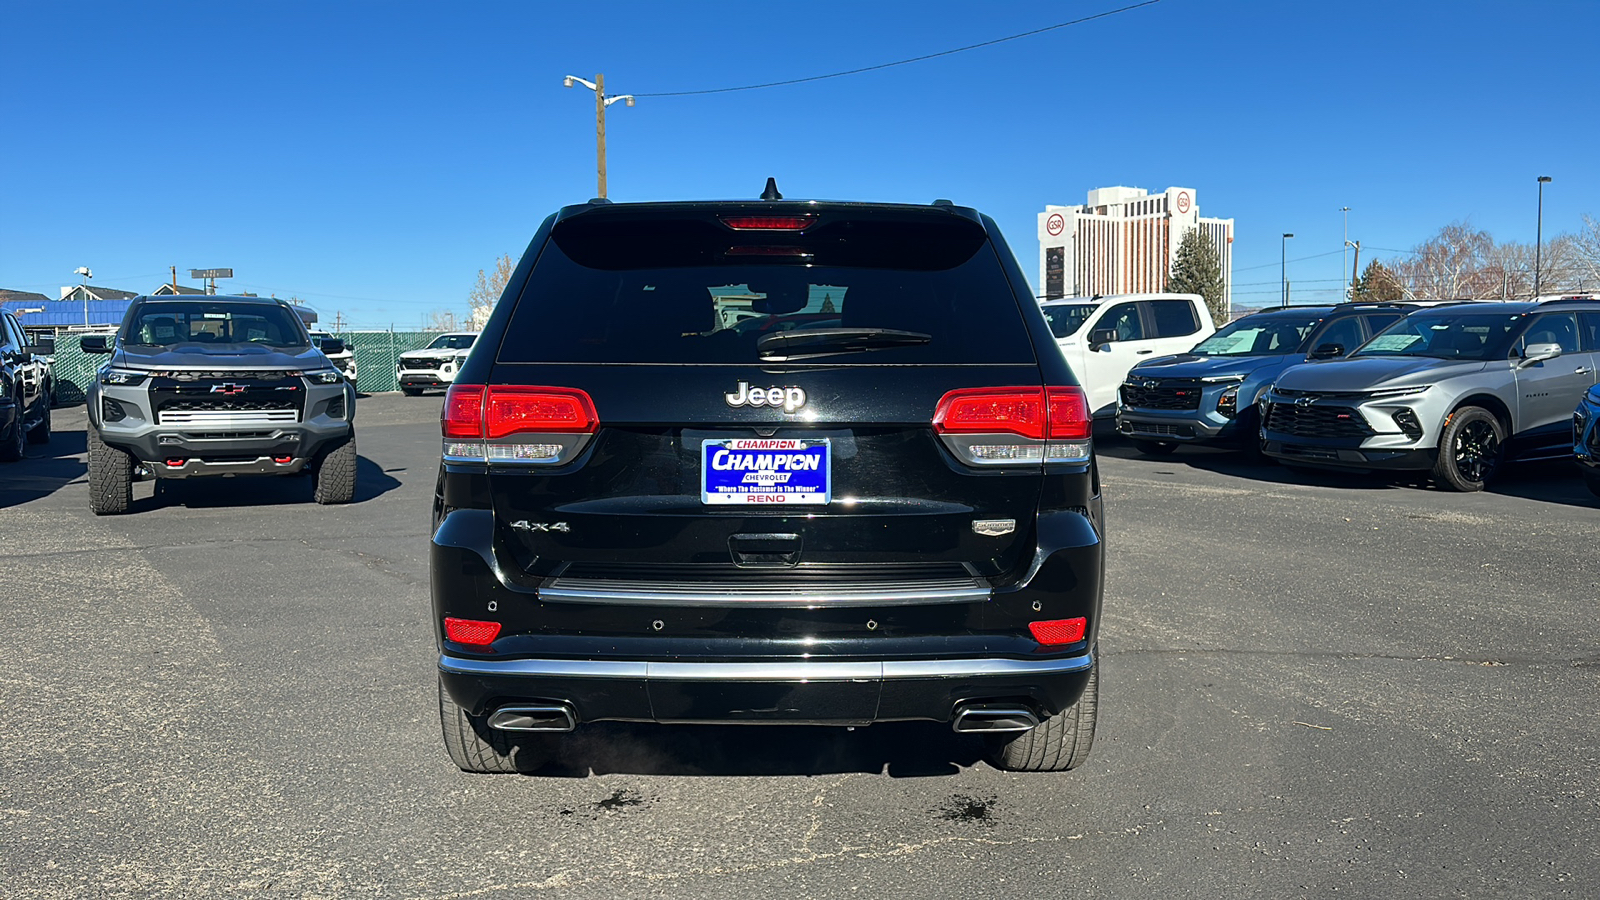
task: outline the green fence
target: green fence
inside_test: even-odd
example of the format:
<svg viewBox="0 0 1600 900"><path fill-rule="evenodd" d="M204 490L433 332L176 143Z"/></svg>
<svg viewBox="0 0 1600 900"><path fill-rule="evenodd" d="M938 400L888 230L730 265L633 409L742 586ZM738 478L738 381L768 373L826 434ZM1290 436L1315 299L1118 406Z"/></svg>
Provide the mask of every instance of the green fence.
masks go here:
<svg viewBox="0 0 1600 900"><path fill-rule="evenodd" d="M355 331L337 335L355 350L358 373L357 389L364 393L397 391L396 361L401 353L424 346L441 332L393 331ZM63 333L55 339L55 405L73 405L84 401L86 389L98 368L109 358L105 355L84 353L80 347L80 335Z"/></svg>

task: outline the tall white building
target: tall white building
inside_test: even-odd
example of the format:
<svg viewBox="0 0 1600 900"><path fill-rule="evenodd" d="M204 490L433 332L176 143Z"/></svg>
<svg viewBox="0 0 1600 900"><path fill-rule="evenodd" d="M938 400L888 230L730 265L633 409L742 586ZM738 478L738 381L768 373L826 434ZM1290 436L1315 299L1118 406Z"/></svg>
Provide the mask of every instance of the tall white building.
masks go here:
<svg viewBox="0 0 1600 900"><path fill-rule="evenodd" d="M1038 217L1039 259L1039 283L1047 299L1167 290L1171 271L1181 239L1190 229L1201 228L1218 250L1227 301L1231 307L1231 268L1234 219L1201 218L1194 188L1173 187L1153 196L1143 189L1118 186L1089 190L1085 206L1048 205Z"/></svg>

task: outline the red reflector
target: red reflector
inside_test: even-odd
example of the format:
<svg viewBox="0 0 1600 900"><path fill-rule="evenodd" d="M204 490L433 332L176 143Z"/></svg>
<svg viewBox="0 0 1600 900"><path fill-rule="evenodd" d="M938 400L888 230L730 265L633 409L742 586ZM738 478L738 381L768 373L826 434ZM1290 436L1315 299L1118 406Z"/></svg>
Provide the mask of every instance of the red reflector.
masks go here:
<svg viewBox="0 0 1600 900"><path fill-rule="evenodd" d="M722 216L721 221L727 226L736 230L802 231L816 220L816 216L810 215L801 216Z"/></svg>
<svg viewBox="0 0 1600 900"><path fill-rule="evenodd" d="M592 433L598 429L598 416L589 394L579 389L551 387L492 386L488 389L484 412L485 437L493 439L520 432Z"/></svg>
<svg viewBox="0 0 1600 900"><path fill-rule="evenodd" d="M1080 387L1051 387L1047 389L1049 399L1048 414L1049 437L1054 440L1087 440L1091 437L1092 423L1084 393Z"/></svg>
<svg viewBox="0 0 1600 900"><path fill-rule="evenodd" d="M1039 643L1047 645L1056 645L1076 643L1083 639L1086 628L1086 618L1078 617L1069 619L1031 622L1029 626L1030 632Z"/></svg>
<svg viewBox="0 0 1600 900"><path fill-rule="evenodd" d="M293 456L277 456L273 457L274 461L279 464L290 464L293 460Z"/></svg>
<svg viewBox="0 0 1600 900"><path fill-rule="evenodd" d="M1008 387L996 388L960 389L944 394L936 409L933 425L937 433L1011 433L1035 439L1044 439L1046 427L1045 391L1038 387Z"/></svg>
<svg viewBox="0 0 1600 900"><path fill-rule="evenodd" d="M181 458L169 458L165 460L165 465L171 468L177 468L181 467L185 464L186 460Z"/></svg>
<svg viewBox="0 0 1600 900"><path fill-rule="evenodd" d="M501 623L446 617L444 620L447 639L451 641L471 645L486 646L492 643L502 628Z"/></svg>
<svg viewBox="0 0 1600 900"><path fill-rule="evenodd" d="M482 415L484 387L475 385L453 384L448 388L441 415L442 436L461 438L482 438Z"/></svg>

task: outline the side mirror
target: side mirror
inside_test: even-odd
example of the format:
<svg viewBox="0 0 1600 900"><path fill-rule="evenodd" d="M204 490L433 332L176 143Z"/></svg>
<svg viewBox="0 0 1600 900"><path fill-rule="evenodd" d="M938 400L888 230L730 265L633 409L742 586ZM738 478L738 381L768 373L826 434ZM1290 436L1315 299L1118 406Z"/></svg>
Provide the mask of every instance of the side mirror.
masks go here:
<svg viewBox="0 0 1600 900"><path fill-rule="evenodd" d="M1092 349L1096 347L1114 342L1116 339L1116 333L1114 329L1107 328L1103 329L1097 329L1091 332L1089 340Z"/></svg>
<svg viewBox="0 0 1600 900"><path fill-rule="evenodd" d="M1322 344L1317 346L1310 355L1308 359L1315 360L1331 359L1341 357L1345 355L1345 349L1344 345L1337 343Z"/></svg>
<svg viewBox="0 0 1600 900"><path fill-rule="evenodd" d="M1526 345L1522 356L1521 365L1526 366L1534 363L1559 357L1562 353L1560 344L1552 342L1545 343L1534 343Z"/></svg>
<svg viewBox="0 0 1600 900"><path fill-rule="evenodd" d="M81 338L80 349L86 353L111 353L107 335L86 335Z"/></svg>
<svg viewBox="0 0 1600 900"><path fill-rule="evenodd" d="M319 348L325 355L330 355L342 353L346 350L345 342L341 339L335 338L325 338L321 340Z"/></svg>
<svg viewBox="0 0 1600 900"><path fill-rule="evenodd" d="M53 355L55 352L55 342L54 338L48 337L39 337L29 349L36 355Z"/></svg>

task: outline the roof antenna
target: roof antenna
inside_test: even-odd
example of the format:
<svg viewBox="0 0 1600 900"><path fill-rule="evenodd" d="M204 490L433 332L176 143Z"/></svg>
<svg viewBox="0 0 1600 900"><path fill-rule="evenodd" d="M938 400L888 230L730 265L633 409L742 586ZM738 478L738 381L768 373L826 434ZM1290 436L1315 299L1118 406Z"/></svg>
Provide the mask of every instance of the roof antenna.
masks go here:
<svg viewBox="0 0 1600 900"><path fill-rule="evenodd" d="M784 199L782 195L778 190L774 176L767 179L766 187L760 198L767 201Z"/></svg>

